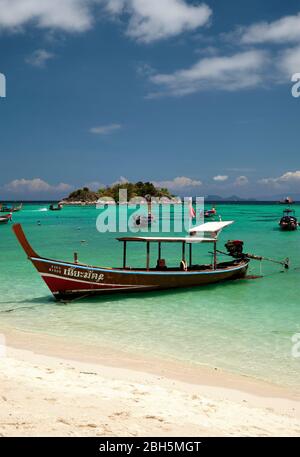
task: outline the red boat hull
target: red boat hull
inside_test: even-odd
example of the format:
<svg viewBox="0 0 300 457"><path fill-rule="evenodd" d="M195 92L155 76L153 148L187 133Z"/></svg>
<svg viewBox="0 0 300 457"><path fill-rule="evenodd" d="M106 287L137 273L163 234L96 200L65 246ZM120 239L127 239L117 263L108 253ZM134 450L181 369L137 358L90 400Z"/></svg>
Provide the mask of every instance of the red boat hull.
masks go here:
<svg viewBox="0 0 300 457"><path fill-rule="evenodd" d="M192 269L187 271L181 271L177 269L161 272L154 270L149 270L109 269L62 262L39 258L30 258L32 262L51 291L56 299L70 299L82 296L123 292L132 292L201 286L228 280L236 279L245 276L248 266L248 261L236 261L220 264L214 271L208 264L207 269L201 270Z"/></svg>

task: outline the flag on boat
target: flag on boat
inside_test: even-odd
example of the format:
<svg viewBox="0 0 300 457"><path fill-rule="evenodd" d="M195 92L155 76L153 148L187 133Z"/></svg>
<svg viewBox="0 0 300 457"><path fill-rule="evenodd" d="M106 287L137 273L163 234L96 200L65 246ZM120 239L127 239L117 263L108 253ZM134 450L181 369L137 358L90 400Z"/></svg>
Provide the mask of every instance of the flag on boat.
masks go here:
<svg viewBox="0 0 300 457"><path fill-rule="evenodd" d="M192 199L190 199L189 204L189 216L192 220L193 219L196 217L196 213L193 207L192 203Z"/></svg>

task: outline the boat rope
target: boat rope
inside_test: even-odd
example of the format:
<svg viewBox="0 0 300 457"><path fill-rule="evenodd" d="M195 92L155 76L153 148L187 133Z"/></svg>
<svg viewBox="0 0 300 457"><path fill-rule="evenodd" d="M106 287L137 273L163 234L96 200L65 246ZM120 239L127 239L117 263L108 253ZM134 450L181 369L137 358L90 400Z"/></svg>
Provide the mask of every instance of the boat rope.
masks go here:
<svg viewBox="0 0 300 457"><path fill-rule="evenodd" d="M38 308L42 306L45 306L45 303L39 303L39 304L28 306L19 306L2 310L0 310L0 314L9 313L20 310L27 310L34 309ZM64 304L64 302L59 302L55 304L65 305ZM51 302L48 303L51 304Z"/></svg>
<svg viewBox="0 0 300 457"><path fill-rule="evenodd" d="M1 315L3 313L10 313L16 311L20 309L33 309L38 306L42 306L40 305L37 305L33 306L26 306L22 307L22 306L14 308L4 309L6 310L0 310Z"/></svg>
<svg viewBox="0 0 300 457"><path fill-rule="evenodd" d="M260 264L260 274L262 277L262 262L261 260L259 266Z"/></svg>

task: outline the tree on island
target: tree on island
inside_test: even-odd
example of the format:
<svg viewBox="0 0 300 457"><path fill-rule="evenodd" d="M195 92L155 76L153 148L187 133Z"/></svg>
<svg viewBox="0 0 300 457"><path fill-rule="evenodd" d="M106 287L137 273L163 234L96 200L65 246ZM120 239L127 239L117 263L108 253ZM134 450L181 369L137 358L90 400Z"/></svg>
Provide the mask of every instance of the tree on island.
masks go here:
<svg viewBox="0 0 300 457"><path fill-rule="evenodd" d="M88 187L84 187L84 188L73 191L65 200L67 201L71 201L90 202L95 202L98 200L99 196L97 192L91 191Z"/></svg>
<svg viewBox="0 0 300 457"><path fill-rule="evenodd" d="M128 201L136 197L142 197L147 199L149 195L151 197L161 198L165 197L168 198L172 198L173 196L168 189L154 186L154 184L150 182L144 182L140 181L136 183L124 182L126 183L117 183L113 185L102 188L95 192L86 187L73 191L65 201L95 202L100 198L105 197L109 197L113 199L117 202L119 201L119 192L122 188L127 190L127 199Z"/></svg>

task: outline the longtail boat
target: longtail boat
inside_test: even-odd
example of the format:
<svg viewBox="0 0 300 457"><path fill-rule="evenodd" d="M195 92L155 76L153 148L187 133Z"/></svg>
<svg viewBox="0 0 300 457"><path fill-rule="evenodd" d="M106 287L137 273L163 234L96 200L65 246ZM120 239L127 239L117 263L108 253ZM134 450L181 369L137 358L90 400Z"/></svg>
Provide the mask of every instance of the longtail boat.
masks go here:
<svg viewBox="0 0 300 457"><path fill-rule="evenodd" d="M233 222L210 222L197 227L186 237L127 237L117 238L123 245L123 266L115 268L99 267L84 264L79 262L75 252L73 262L49 259L39 256L30 245L20 224L13 225L14 233L25 252L57 300L70 300L87 296L120 292L131 292L195 287L244 277L247 271L249 259L242 254L235 255L230 261L218 263L217 258L217 236L223 227ZM126 255L128 243L143 243L146 247L146 264L144 268L131 268L127 263ZM193 263L193 246L199 243L207 243L214 246L212 264L205 264L201 265ZM179 243L182 248L180 264L176 267L167 266L166 260L162 258L162 243ZM157 245L158 251L156 268L150 267L150 247L153 243ZM210 232L210 237L198 236L198 232ZM190 247L188 261L186 257L186 246Z"/></svg>
<svg viewBox="0 0 300 457"><path fill-rule="evenodd" d="M292 231L297 230L299 224L297 219L296 217L295 210L289 209L287 209L283 211L283 215L279 223L281 230L288 231Z"/></svg>
<svg viewBox="0 0 300 457"><path fill-rule="evenodd" d="M205 211L204 214L204 218L210 218L214 217L217 213L216 209L214 207L210 209Z"/></svg>
<svg viewBox="0 0 300 457"><path fill-rule="evenodd" d="M6 214L8 215L0 216L0 222L1 226L2 224L6 224L10 221L12 220L12 215L10 214Z"/></svg>
<svg viewBox="0 0 300 457"><path fill-rule="evenodd" d="M281 201L279 203L287 205L290 205L294 203L293 199L290 197L288 196Z"/></svg>
<svg viewBox="0 0 300 457"><path fill-rule="evenodd" d="M134 225L137 227L151 227L151 225L155 220L155 219L152 213L148 213L148 215L147 216L143 215L137 215L134 219Z"/></svg>
<svg viewBox="0 0 300 457"><path fill-rule="evenodd" d="M20 204L17 206L15 206L12 208L12 212L17 212L22 210L23 206L22 202L21 204Z"/></svg>
<svg viewBox="0 0 300 457"><path fill-rule="evenodd" d="M59 204L56 206L53 204L50 205L49 208L50 211L58 211L62 210L63 206L61 203L57 203Z"/></svg>
<svg viewBox="0 0 300 457"><path fill-rule="evenodd" d="M21 210L23 206L23 204L22 203L17 206L7 206L3 204L0 204L0 212L7 212L11 213L13 212L17 212Z"/></svg>

